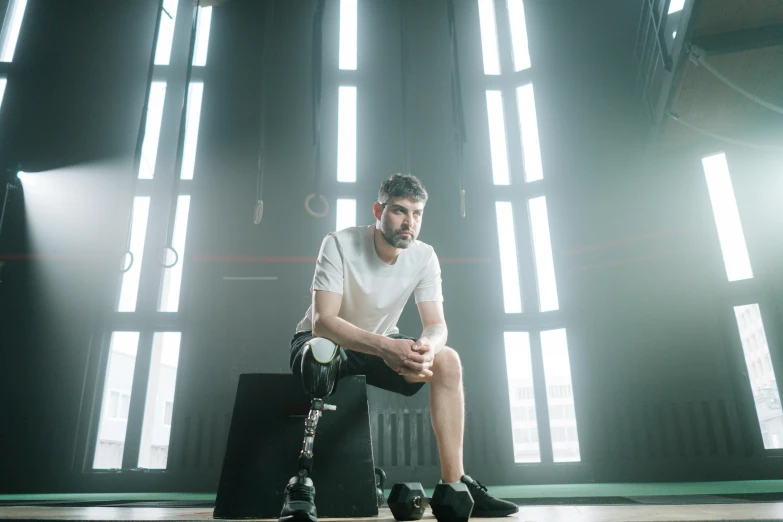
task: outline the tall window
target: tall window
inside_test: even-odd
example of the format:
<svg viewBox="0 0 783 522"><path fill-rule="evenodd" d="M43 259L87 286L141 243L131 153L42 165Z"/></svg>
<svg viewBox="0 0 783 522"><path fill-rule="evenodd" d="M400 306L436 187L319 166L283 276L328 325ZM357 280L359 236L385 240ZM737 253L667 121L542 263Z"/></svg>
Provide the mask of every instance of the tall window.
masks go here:
<svg viewBox="0 0 783 522"><path fill-rule="evenodd" d="M191 0L164 0L157 30L153 73L145 108L136 176L136 193L131 207L127 254L119 283L113 319L117 325L135 324L134 332L116 328L111 334L102 388L102 399L92 462L94 469L166 468L172 418L176 418L175 389L181 342L180 298L186 250L192 186L198 174L197 161L198 139L202 100L205 90L204 71L207 66L212 7L194 9ZM178 31L187 38L175 39L175 25L193 26L195 20L195 37L191 45L190 31ZM161 179L172 189L167 193L152 190L152 181ZM188 86L180 72L192 54L191 72ZM146 369L145 379L134 378L137 366ZM177 129L175 135L165 136L160 133L164 129ZM132 447L125 444L126 440L139 442ZM185 107L184 127L179 126ZM176 165L173 171L163 165Z"/></svg>
<svg viewBox="0 0 783 522"><path fill-rule="evenodd" d="M115 331L111 337L107 365L104 382L104 390L98 432L98 440L93 460L93 468L98 469L121 468L127 429L127 424L130 400L130 395L136 362L139 338L139 332Z"/></svg>
<svg viewBox="0 0 783 522"><path fill-rule="evenodd" d="M529 54L524 0L477 0L482 49L490 156L491 181L496 187L496 212L503 301L507 324L520 324L504 333L515 463L580 461L579 445L565 325L554 329L522 325L557 324L560 310L547 207L545 165L540 151L534 87L536 70ZM548 416L549 433L539 433L541 415Z"/></svg>
<svg viewBox="0 0 783 522"><path fill-rule="evenodd" d="M12 62L20 32L27 4L27 0L10 0L5 15L3 22L2 30L0 30L0 62Z"/></svg>
<svg viewBox="0 0 783 522"><path fill-rule="evenodd" d="M338 65L339 69L337 137L337 181L343 184L354 184L357 179L357 102L358 90L353 79L358 68L357 58L358 48L357 42L358 26L358 0L339 0L339 16ZM356 226L356 199L337 199L335 230ZM342 71L350 71L344 75Z"/></svg>
<svg viewBox="0 0 783 522"><path fill-rule="evenodd" d="M0 107L1 109L6 87L9 64L13 59L21 29L25 11L26 10L27 0L10 0L3 17L2 29L0 29Z"/></svg>
<svg viewBox="0 0 783 522"><path fill-rule="evenodd" d="M736 320L750 387L752 392L764 449L783 449L783 414L777 382L764 327L762 309L758 301L732 307ZM727 157L723 152L702 158L702 163L729 286L735 286L737 282L754 278L752 267L746 244L739 211L732 184Z"/></svg>

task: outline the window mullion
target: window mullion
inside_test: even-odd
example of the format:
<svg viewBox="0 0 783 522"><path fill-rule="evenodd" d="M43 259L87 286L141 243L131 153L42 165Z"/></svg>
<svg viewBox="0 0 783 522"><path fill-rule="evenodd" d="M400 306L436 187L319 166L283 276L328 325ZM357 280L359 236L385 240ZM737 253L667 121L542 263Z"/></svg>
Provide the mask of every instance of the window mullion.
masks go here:
<svg viewBox="0 0 783 522"><path fill-rule="evenodd" d="M539 445L541 456L541 462L545 464L550 464L554 462L552 444L551 429L545 376L541 342L540 331L530 331L531 360L533 371L533 382L539 440Z"/></svg>
<svg viewBox="0 0 783 522"><path fill-rule="evenodd" d="M513 198L514 204L514 214L519 266L520 289L523 303L525 302L524 315L539 315L539 301L532 239L529 212L526 198L519 198Z"/></svg>
<svg viewBox="0 0 783 522"><path fill-rule="evenodd" d="M512 85L508 82L504 82L503 95L504 115L508 155L509 173L510 182L512 186L525 184L524 159L524 152L521 145L521 135L519 123L516 92Z"/></svg>
<svg viewBox="0 0 783 522"><path fill-rule="evenodd" d="M137 468L141 439L144 410L144 406L146 402L147 382L149 373L152 348L153 333L148 330L140 333L135 364L128 415L123 454L122 469L127 470Z"/></svg>

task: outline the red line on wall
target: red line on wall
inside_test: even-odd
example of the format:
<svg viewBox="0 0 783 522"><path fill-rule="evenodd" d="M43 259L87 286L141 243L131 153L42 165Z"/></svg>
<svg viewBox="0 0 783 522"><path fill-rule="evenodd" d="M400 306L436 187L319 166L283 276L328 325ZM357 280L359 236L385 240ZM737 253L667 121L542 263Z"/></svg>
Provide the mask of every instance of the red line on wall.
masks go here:
<svg viewBox="0 0 783 522"><path fill-rule="evenodd" d="M100 261L108 259L104 256L80 254L15 254L0 254L0 260L7 261L19 261L42 260L67 261Z"/></svg>
<svg viewBox="0 0 783 522"><path fill-rule="evenodd" d="M190 259L195 262L206 263L301 263L312 264L316 262L316 257L294 256L209 256L198 255ZM56 261L99 261L109 259L104 256L71 254L0 254L0 260L11 261L49 260ZM483 264L491 262L490 258L458 258L440 258L441 263Z"/></svg>

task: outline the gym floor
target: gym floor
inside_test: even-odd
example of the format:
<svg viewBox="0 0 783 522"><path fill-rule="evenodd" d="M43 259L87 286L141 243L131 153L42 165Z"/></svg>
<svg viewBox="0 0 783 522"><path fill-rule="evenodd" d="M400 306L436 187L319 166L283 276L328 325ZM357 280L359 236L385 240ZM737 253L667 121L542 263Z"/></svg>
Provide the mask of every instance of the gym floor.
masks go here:
<svg viewBox="0 0 783 522"><path fill-rule="evenodd" d="M675 521L773 521L783 520L783 503L765 503L760 504L708 505L611 506L524 506L516 515L499 519L483 519L488 520L516 520L528 522L613 522L625 521L642 522ZM95 520L118 521L157 520L199 521L212 519L212 510L208 508L163 508L141 507L124 508L106 507L64 507L22 506L18 507L0 507L0 520ZM364 519L319 519L323 521L352 520L364 521L394 521L388 508L382 508L379 517ZM430 514L422 520L436 520Z"/></svg>
<svg viewBox="0 0 783 522"><path fill-rule="evenodd" d="M521 506L519 514L497 520L532 522L703 521L751 520L758 521L783 520L783 481L737 481L731 482L636 484L605 484L518 486L489 486L492 495L513 500ZM124 493L120 494L78 494L0 495L0 520L94 520L117 521L144 520L211 520L215 495L211 494L185 493ZM385 506L376 518L348 520L393 521L391 513ZM321 518L324 522L346 519ZM435 520L429 513L424 519Z"/></svg>

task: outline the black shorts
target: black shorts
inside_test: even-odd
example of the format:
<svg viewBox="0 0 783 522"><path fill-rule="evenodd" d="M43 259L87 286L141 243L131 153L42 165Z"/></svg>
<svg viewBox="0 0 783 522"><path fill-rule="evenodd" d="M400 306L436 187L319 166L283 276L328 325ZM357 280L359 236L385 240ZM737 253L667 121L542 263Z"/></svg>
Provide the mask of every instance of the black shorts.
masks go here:
<svg viewBox="0 0 783 522"><path fill-rule="evenodd" d="M367 384L409 397L414 395L424 386L424 382L412 383L405 381L404 377L392 370L380 357L350 350L340 347L340 356L342 360L340 374L338 380L351 375L365 375ZM296 333L291 342L290 365L292 372L296 375L301 377L301 360L303 347L313 336L311 331ZM389 338L418 340L416 338L396 334L390 334Z"/></svg>

